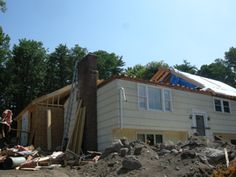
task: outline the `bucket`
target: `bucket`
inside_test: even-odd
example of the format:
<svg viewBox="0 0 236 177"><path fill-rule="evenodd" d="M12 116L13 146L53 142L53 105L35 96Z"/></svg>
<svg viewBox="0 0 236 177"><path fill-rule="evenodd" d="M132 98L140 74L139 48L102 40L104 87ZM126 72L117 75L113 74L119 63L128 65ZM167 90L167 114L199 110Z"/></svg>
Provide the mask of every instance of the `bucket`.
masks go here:
<svg viewBox="0 0 236 177"><path fill-rule="evenodd" d="M26 158L24 157L10 157L6 158L6 159L3 164L3 168L6 169L11 169L16 167L19 166L26 161Z"/></svg>

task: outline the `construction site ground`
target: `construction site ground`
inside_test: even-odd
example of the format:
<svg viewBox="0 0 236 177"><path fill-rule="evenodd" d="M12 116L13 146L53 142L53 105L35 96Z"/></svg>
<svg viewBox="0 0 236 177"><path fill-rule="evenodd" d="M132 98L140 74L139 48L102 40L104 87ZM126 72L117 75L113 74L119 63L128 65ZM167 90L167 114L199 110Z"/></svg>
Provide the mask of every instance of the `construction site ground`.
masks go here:
<svg viewBox="0 0 236 177"><path fill-rule="evenodd" d="M102 155L86 156L78 161L68 156L65 157L65 164L61 163L62 167L56 167L52 169L40 169L36 171L13 170L0 170L0 176L8 177L12 176L19 177L42 176L48 177L52 176L63 177L73 176L74 177L78 176L85 177L113 177L120 176L129 177L133 176L138 177L211 177L236 177L236 146L220 140L219 141L211 142L200 137L191 137L187 142L175 144L161 144L157 146L149 146L149 145L138 141L130 142L124 139L114 143L108 148L105 151ZM99 157L99 160L94 160L94 157ZM228 165L227 159L230 161Z"/></svg>

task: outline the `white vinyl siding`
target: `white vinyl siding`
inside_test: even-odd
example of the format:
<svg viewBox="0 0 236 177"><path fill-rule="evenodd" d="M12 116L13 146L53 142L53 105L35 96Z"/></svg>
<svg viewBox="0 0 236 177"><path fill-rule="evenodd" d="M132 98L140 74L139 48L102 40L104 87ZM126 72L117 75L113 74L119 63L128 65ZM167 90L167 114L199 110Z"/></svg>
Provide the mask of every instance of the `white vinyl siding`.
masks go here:
<svg viewBox="0 0 236 177"><path fill-rule="evenodd" d="M144 109L152 110L167 111L171 111L171 91L168 89L159 88L154 86L150 86L139 84L138 87L138 102L139 108Z"/></svg>

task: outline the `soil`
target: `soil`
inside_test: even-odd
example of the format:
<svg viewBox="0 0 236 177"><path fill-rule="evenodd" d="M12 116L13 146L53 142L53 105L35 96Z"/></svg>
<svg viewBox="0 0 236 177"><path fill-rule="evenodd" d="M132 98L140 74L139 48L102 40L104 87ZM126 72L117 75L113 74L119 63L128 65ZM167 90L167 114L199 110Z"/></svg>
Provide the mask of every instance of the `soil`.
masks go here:
<svg viewBox="0 0 236 177"><path fill-rule="evenodd" d="M92 159L84 159L79 166L69 166L52 169L54 170L43 169L36 171L8 170L0 170L0 176L7 177L13 176L18 177L44 176L47 177L55 176L62 177L78 176L85 177L118 177L116 176L125 177L202 177L209 177L215 174L215 177L220 177L228 169L228 176L236 176L236 146L221 141L209 143L197 137L195 137L184 143L174 144L164 144L154 147L137 141L129 143L127 142L123 143L119 142L114 144L103 153L100 159L97 163L93 162ZM234 166L230 166L230 168L226 168L225 158L223 148L227 148L229 159ZM130 157L142 165L138 165L132 162L127 169L124 165L124 161ZM137 150L141 147L141 151ZM128 149L130 151L124 151ZM126 154L122 153L126 152Z"/></svg>

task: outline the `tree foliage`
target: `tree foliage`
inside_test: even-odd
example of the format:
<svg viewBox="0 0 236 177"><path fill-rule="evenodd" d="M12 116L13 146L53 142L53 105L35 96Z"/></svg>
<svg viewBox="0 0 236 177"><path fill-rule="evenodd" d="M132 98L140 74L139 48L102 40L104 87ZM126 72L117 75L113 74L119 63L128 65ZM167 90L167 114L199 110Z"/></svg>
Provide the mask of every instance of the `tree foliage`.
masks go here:
<svg viewBox="0 0 236 177"><path fill-rule="evenodd" d="M6 10L6 4L5 0L0 0L0 11L5 12Z"/></svg>
<svg viewBox="0 0 236 177"><path fill-rule="evenodd" d="M230 51L226 51L225 54L225 59L227 62L229 66L233 67L236 72L236 48L232 47L228 50Z"/></svg>
<svg viewBox="0 0 236 177"><path fill-rule="evenodd" d="M136 65L133 67L129 67L125 70L125 74L128 76L135 77L142 79L150 80L153 75L158 71L158 68L169 68L169 65L167 64L162 60L158 62L154 61L151 62L145 65L139 65L141 64Z"/></svg>
<svg viewBox="0 0 236 177"><path fill-rule="evenodd" d="M56 47L55 51L50 54L46 62L47 68L46 66L46 71L45 84L46 92L50 92L60 88L71 83L72 73L73 72L72 70L73 62L70 61L71 59L69 55L70 50L68 48L66 45L60 44L60 45Z"/></svg>
<svg viewBox="0 0 236 177"><path fill-rule="evenodd" d="M183 64L177 65L179 64L174 65L174 69L175 68L178 70L192 74L196 74L197 72L197 67L193 65L189 64L191 63L186 60L183 60Z"/></svg>
<svg viewBox="0 0 236 177"><path fill-rule="evenodd" d="M202 65L200 69L197 74L201 76L217 80L223 82L227 84L235 87L236 86L235 82L236 76L235 78L235 73L233 73L231 69L228 65L226 61L222 59L216 59L214 62L208 65Z"/></svg>
<svg viewBox="0 0 236 177"><path fill-rule="evenodd" d="M101 50L99 50L93 53L96 55L97 55L97 67L99 74L99 78L102 79L107 79L114 75L118 75L122 73L124 69L123 70L123 65L124 67L125 63L122 59L122 56L119 56L114 53L109 53L105 51Z"/></svg>
<svg viewBox="0 0 236 177"><path fill-rule="evenodd" d="M7 88L9 84L9 80L5 78L7 78L7 71L6 67L7 63L11 56L10 55L10 50L9 45L10 47L9 41L10 43L10 37L6 34L4 33L2 28L0 26L0 72L1 70L0 79L0 88L1 92L0 97L0 111L6 108L6 105L8 101L9 103L7 93Z"/></svg>
<svg viewBox="0 0 236 177"><path fill-rule="evenodd" d="M13 102L15 106L17 113L28 104L31 100L40 95L43 90L44 84L43 86L45 75L46 75L45 68L46 51L41 42L36 41L32 40L23 39L20 40L18 45L14 45L12 53L13 54L12 58L9 62L8 66L8 70L10 73L8 76L10 81L11 79L10 88L9 88L13 97Z"/></svg>
<svg viewBox="0 0 236 177"><path fill-rule="evenodd" d="M144 78L143 77L146 69L145 66L138 64L132 67L129 67L125 70L125 74L130 77Z"/></svg>

